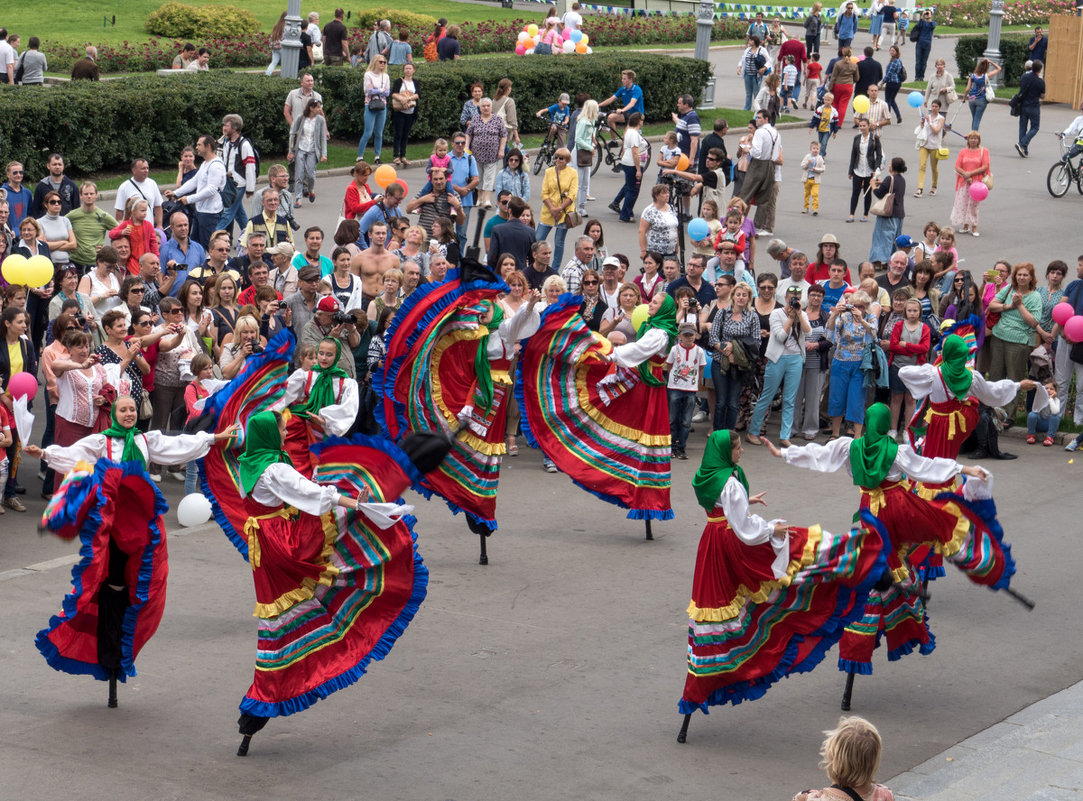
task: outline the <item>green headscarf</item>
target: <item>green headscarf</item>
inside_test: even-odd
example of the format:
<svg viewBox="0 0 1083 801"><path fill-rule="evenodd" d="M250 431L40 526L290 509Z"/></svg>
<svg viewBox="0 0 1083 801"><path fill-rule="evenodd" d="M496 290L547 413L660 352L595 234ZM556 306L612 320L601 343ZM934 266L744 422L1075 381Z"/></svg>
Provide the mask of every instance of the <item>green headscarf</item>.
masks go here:
<svg viewBox="0 0 1083 801"><path fill-rule="evenodd" d="M249 494L260 477L269 465L279 463L292 464L291 458L282 450L282 443L278 425L278 419L274 412L265 411L253 415L247 423L244 454L238 459L240 481L245 494Z"/></svg>
<svg viewBox="0 0 1083 801"><path fill-rule="evenodd" d="M132 428L125 428L120 425L116 416L116 402L114 402L110 412L111 426L102 432L105 436L124 440L124 445L121 457L121 462L137 461L146 464L143 454L136 442L137 426L133 424Z"/></svg>
<svg viewBox="0 0 1083 801"><path fill-rule="evenodd" d="M493 301L487 301L493 312L492 320L485 325L488 332L479 338L477 350L475 356L475 373L477 377L477 394L481 407L487 411L491 406L493 399L493 388L490 363L487 352L488 341L492 333L497 331L505 316L503 309L499 304Z"/></svg>
<svg viewBox="0 0 1083 801"><path fill-rule="evenodd" d="M964 339L954 334L945 338L941 348L942 360L940 367L941 374L947 387L953 395L960 400L964 400L968 397L973 379L973 371L967 364L969 357L969 348Z"/></svg>
<svg viewBox="0 0 1083 801"><path fill-rule="evenodd" d="M887 436L891 420L891 412L885 404L875 403L866 411L864 436L853 441L850 447L851 466L854 482L858 487L875 488L884 480L893 465L899 446L893 439Z"/></svg>
<svg viewBox="0 0 1083 801"><path fill-rule="evenodd" d="M678 335L678 327L676 317L677 305L673 297L667 293L657 312L642 323L637 332L637 338L642 338L646 332L652 329L659 329L668 334L667 351L676 342ZM653 386L662 386L665 382L654 377L648 361L640 364L637 368L641 377L646 384Z"/></svg>
<svg viewBox="0 0 1083 801"><path fill-rule="evenodd" d="M693 480L693 487L700 505L707 511L714 509L724 486L731 475L736 477L748 492L749 486L743 469L732 461L732 442L730 429L713 431L708 439L701 464Z"/></svg>
<svg viewBox="0 0 1083 801"><path fill-rule="evenodd" d="M334 387L332 378L336 377L344 379L349 378L348 373L338 366L342 348L341 343L337 338L327 337L320 342L332 342L336 347L335 358L331 366L324 368L317 365L311 369L318 375L311 387L308 400L304 403L291 407L291 411L299 416L318 415L325 406L333 405L336 401Z"/></svg>

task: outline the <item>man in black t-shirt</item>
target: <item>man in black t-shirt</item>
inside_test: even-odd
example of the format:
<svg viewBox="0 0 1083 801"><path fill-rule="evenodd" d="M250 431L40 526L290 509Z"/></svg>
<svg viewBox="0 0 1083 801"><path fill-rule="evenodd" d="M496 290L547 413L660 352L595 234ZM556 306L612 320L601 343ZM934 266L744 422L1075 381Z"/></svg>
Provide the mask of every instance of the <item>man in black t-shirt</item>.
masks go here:
<svg viewBox="0 0 1083 801"><path fill-rule="evenodd" d="M728 160L728 154L725 144L724 137L728 131L728 121L724 118L720 117L713 122L713 131L702 138L698 152L698 163L696 167L698 172L703 173L706 167L707 154L711 148L717 148L722 152L724 168L729 169L725 164Z"/></svg>
<svg viewBox="0 0 1083 801"><path fill-rule="evenodd" d="M310 36L307 32L303 31L300 35L301 48L299 52L298 71L304 69L312 65L312 41Z"/></svg>
<svg viewBox="0 0 1083 801"><path fill-rule="evenodd" d="M347 29L343 22L344 10L338 7L334 13L334 19L323 28L324 63L329 66L340 65L349 56L348 49L345 45L348 34Z"/></svg>

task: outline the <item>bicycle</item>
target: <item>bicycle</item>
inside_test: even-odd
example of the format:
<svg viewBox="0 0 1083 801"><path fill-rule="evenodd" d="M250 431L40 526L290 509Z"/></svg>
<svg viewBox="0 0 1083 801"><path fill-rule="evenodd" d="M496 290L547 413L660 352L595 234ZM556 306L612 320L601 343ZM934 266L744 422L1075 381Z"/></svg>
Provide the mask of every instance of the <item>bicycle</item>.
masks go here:
<svg viewBox="0 0 1083 801"><path fill-rule="evenodd" d="M614 138L604 135L615 133L603 117L599 117L596 129L596 144L594 161L591 170L591 175L596 174L603 161L610 166L613 172L621 172L621 166L620 161L623 149L623 143L621 138ZM641 165L645 171L649 165L651 158L651 144L646 141L646 146L640 154Z"/></svg>
<svg viewBox="0 0 1083 801"><path fill-rule="evenodd" d="M547 166L553 163L553 157L556 151L560 146L560 142L559 131L568 131L565 127L550 123L547 134L536 155L533 168L534 175L540 175Z"/></svg>
<svg viewBox="0 0 1083 801"><path fill-rule="evenodd" d="M1047 189L1052 196L1058 198L1063 197L1068 191L1074 180L1078 191L1083 196L1083 157L1074 164L1068 154L1072 146L1065 142L1063 132L1058 132L1053 134L1058 137L1061 149L1061 159L1052 165L1047 175Z"/></svg>

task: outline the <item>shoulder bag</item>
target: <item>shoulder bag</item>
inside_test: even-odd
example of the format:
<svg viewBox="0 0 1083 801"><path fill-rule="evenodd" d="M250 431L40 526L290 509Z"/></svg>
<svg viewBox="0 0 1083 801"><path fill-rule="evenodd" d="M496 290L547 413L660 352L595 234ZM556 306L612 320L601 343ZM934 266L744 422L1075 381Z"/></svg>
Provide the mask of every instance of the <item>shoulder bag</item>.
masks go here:
<svg viewBox="0 0 1083 801"><path fill-rule="evenodd" d="M870 208L870 213L879 217L893 217L893 201L894 197L893 178L889 176L889 188L883 197L875 199Z"/></svg>
<svg viewBox="0 0 1083 801"><path fill-rule="evenodd" d="M582 217L575 208L573 198L573 204L565 213L563 221L567 229L575 228L582 223ZM560 168L554 168L554 173L557 185L559 196L563 202L567 198L561 187L559 177Z"/></svg>
<svg viewBox="0 0 1083 801"><path fill-rule="evenodd" d="M986 173L981 180L991 192L993 188L994 184L994 179L991 170L987 169ZM986 161L989 161L988 153L986 149Z"/></svg>

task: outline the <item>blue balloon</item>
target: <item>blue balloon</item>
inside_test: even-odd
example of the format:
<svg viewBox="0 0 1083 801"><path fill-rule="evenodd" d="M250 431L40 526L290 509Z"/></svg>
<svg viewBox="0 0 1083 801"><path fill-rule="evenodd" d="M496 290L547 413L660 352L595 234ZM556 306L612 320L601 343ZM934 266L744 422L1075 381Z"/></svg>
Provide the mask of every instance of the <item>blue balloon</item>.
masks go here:
<svg viewBox="0 0 1083 801"><path fill-rule="evenodd" d="M908 96L908 102L911 107L917 108L922 105L924 98L923 93L917 90L911 91Z"/></svg>
<svg viewBox="0 0 1083 801"><path fill-rule="evenodd" d="M573 42L577 43L581 40L583 35L581 31L577 28L571 32L570 37Z"/></svg>
<svg viewBox="0 0 1083 801"><path fill-rule="evenodd" d="M701 241L707 238L710 233L710 226L706 220L697 217L691 220L688 225L687 230L690 239L697 241Z"/></svg>

